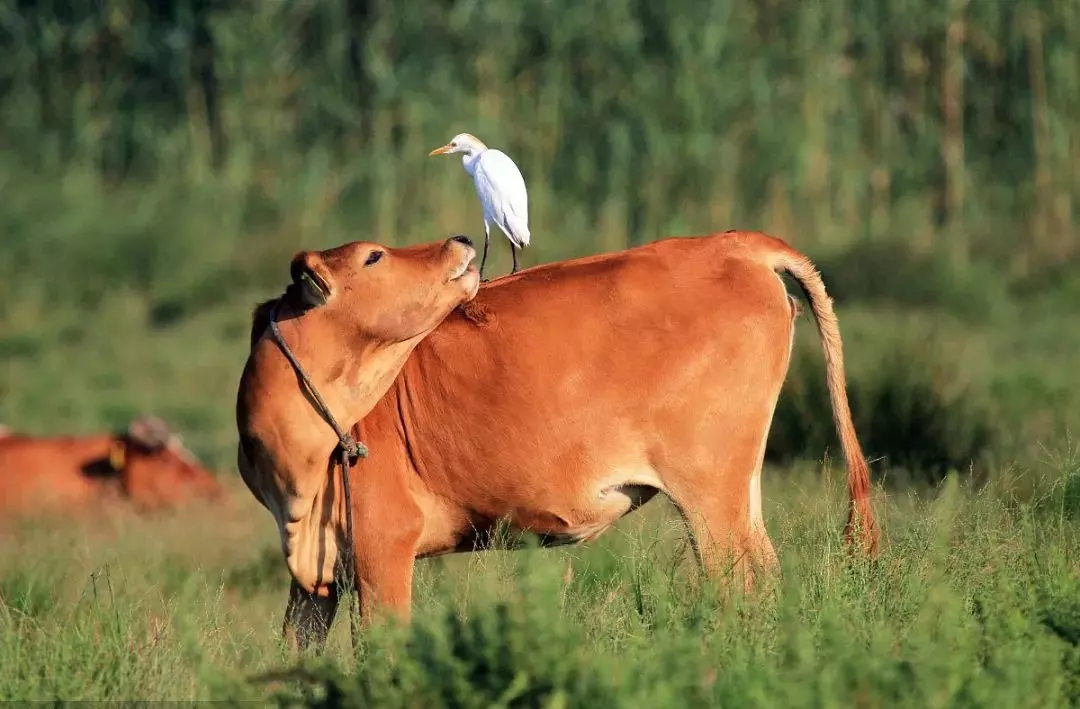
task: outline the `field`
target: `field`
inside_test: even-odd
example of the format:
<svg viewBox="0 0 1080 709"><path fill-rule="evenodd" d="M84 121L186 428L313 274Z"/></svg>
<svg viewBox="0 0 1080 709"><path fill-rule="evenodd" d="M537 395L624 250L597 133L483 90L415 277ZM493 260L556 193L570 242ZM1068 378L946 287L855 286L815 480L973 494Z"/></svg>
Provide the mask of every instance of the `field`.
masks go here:
<svg viewBox="0 0 1080 709"><path fill-rule="evenodd" d="M1080 386L1076 377L1080 179L1080 11L1062 0L996 4L837 0L783 6L772 2L443 3L412 12L375 2L280 3L132 2L37 4L0 0L0 218L0 424L45 435L109 430L148 410L166 419L233 492L229 511L196 508L144 518L118 510L95 519L0 522L0 700L273 700L293 706L539 706L1072 706L1080 701ZM458 159L424 156L464 129L514 156L528 181L533 242L523 266L632 246L668 235L759 228L786 239L815 259L838 306L857 430L871 461L886 548L876 564L848 560L840 546L846 500L815 331L807 316L798 323L796 354L770 436L764 487L766 522L784 567L774 586L753 598L726 595L697 574L684 530L667 501L654 502L587 547L553 550L526 548L420 562L412 627L367 631L355 656L340 618L325 657L296 660L278 645L288 581L270 515L253 500L236 473L234 403L253 304L283 290L292 253L363 238L399 245L481 232L481 210ZM492 275L508 271L511 259L501 236L493 235Z"/></svg>

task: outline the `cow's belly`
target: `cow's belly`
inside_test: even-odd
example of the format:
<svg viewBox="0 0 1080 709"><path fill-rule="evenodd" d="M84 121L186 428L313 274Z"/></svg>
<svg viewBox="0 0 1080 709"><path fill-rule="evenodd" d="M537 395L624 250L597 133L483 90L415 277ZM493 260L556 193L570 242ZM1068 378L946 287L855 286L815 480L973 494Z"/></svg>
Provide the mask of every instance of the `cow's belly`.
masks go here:
<svg viewBox="0 0 1080 709"><path fill-rule="evenodd" d="M469 510L466 523L458 527L459 532L442 544L432 538L422 545L421 556L503 547L511 540L498 529L504 523L513 531L535 534L542 546L556 546L586 542L596 538L628 513L652 499L661 489L660 480L650 468L636 468L588 478L573 486L525 486L519 492L488 501L479 509Z"/></svg>
<svg viewBox="0 0 1080 709"><path fill-rule="evenodd" d="M651 500L660 491L655 487L637 484L625 484L600 490L594 503L574 510L565 518L549 510L541 511L530 511L512 518L511 523L518 529L536 534L543 546L556 546L586 542L596 538L629 512Z"/></svg>

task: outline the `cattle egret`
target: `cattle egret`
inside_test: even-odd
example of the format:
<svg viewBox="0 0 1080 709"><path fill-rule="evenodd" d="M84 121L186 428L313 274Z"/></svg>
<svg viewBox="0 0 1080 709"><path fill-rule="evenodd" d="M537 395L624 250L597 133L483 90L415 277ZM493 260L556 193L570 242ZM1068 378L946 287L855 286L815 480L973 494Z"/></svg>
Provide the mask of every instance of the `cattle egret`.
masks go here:
<svg viewBox="0 0 1080 709"><path fill-rule="evenodd" d="M461 153L464 169L473 178L476 191L483 209L485 229L485 243L479 274L482 280L490 240L489 229L492 223L496 224L510 241L513 260L512 274L518 270L517 250L530 244L530 234L528 223L528 205L526 185L518 168L511 158L497 149L490 149L476 137L468 133L462 133L457 135L447 144L430 152L428 156Z"/></svg>

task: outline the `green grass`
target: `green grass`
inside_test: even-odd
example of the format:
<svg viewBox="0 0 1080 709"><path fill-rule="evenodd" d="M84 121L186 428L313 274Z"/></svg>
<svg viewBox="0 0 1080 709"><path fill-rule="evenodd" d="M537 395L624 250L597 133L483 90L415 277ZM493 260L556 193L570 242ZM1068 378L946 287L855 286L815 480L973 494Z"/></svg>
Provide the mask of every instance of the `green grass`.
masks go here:
<svg viewBox="0 0 1080 709"><path fill-rule="evenodd" d="M0 563L0 697L7 699L276 699L286 703L342 695L360 706L912 706L1064 706L1080 698L1080 559L1078 555L1080 458L1063 450L1053 463L1028 470L1000 471L978 491L950 480L932 494L878 496L888 546L876 565L845 561L840 538L844 503L837 469L819 477L816 465L767 471L765 515L784 567L776 585L757 596L723 599L689 564L684 532L666 503L649 505L591 545L572 549L493 552L419 562L412 628L378 627L365 634L356 658L349 649L347 623L336 624L325 657L305 660L289 680L279 672L295 665L277 641L288 579L275 551L271 520L239 487L236 509L224 519L208 509L148 521L121 516L84 528L43 525L19 530Z"/></svg>

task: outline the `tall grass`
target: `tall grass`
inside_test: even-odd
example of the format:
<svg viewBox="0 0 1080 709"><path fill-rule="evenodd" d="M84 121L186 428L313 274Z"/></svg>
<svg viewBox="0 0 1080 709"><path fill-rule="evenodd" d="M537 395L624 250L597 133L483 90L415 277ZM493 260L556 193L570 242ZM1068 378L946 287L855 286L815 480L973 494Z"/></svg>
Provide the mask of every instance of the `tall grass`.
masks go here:
<svg viewBox="0 0 1080 709"><path fill-rule="evenodd" d="M22 528L18 546L0 560L0 696L6 699L255 699L326 706L337 700L360 706L853 706L1066 706L1080 698L1077 646L1077 465L1067 448L1054 466L994 473L992 483L978 492L950 481L926 499L901 494L878 500L890 543L877 564L849 563L840 549L844 502L839 480L824 480L808 471L766 475L766 519L782 560L781 574L758 595L724 597L688 564L685 532L665 502L648 506L593 544L573 549L490 552L419 562L413 627L380 626L366 632L355 656L349 646L347 623L336 624L326 656L295 662L277 644L287 576L273 555L268 521L254 502L242 501L225 525L208 509L148 522L122 517L92 529Z"/></svg>

